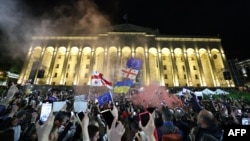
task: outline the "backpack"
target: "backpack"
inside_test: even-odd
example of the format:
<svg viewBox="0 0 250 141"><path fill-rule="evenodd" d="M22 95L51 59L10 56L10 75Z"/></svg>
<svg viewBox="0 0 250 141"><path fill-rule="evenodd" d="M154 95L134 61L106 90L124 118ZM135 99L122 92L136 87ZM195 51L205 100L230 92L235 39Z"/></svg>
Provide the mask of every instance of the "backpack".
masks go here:
<svg viewBox="0 0 250 141"><path fill-rule="evenodd" d="M161 127L162 137L162 141L181 141L183 140L182 137L178 132L179 131L178 127L171 125L169 126L163 126Z"/></svg>

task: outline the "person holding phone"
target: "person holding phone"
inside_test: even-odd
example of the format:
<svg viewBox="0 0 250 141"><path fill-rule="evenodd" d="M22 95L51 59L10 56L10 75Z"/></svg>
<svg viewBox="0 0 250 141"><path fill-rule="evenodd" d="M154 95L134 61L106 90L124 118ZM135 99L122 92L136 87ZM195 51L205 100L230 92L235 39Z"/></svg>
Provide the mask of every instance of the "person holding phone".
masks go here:
<svg viewBox="0 0 250 141"><path fill-rule="evenodd" d="M154 119L151 113L148 113L149 117L149 119L146 125L144 125L146 126L142 125L142 121L140 119L139 122L139 126L145 134L148 141L157 141L154 134L155 132L155 128Z"/></svg>
<svg viewBox="0 0 250 141"><path fill-rule="evenodd" d="M48 141L49 139L49 135L52 128L54 124L54 118L55 118L52 111L51 111L47 119L43 125L40 125L39 121L36 122L36 130L38 141Z"/></svg>
<svg viewBox="0 0 250 141"><path fill-rule="evenodd" d="M116 119L115 117L112 123L110 128L108 127L107 126L107 131L108 141L121 141L121 139L123 135L125 132L125 128L123 124L119 121L117 121L117 117Z"/></svg>
<svg viewBox="0 0 250 141"><path fill-rule="evenodd" d="M79 122L82 129L82 141L90 141L90 139L88 131L89 120L89 116L85 113L83 113L84 115L81 121L79 118L77 113L76 116Z"/></svg>

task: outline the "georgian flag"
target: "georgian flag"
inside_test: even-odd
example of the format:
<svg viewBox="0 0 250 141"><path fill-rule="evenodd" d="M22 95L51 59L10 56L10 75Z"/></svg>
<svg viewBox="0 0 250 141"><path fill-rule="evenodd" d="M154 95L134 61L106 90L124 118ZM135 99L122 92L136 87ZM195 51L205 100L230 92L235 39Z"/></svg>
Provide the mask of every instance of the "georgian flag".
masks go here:
<svg viewBox="0 0 250 141"><path fill-rule="evenodd" d="M123 68L122 71L122 77L132 79L134 80L136 77L139 71L140 70L137 70L129 68Z"/></svg>
<svg viewBox="0 0 250 141"><path fill-rule="evenodd" d="M91 84L89 85L94 86L105 86L109 88L110 89L114 88L112 86L112 82L107 80L103 77L103 74L96 71L93 71L91 78Z"/></svg>

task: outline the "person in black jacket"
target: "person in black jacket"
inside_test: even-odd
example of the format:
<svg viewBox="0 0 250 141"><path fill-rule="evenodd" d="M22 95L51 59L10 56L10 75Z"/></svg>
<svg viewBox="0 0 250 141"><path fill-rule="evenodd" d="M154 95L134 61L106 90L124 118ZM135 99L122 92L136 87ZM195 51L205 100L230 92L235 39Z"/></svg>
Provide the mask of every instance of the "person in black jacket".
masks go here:
<svg viewBox="0 0 250 141"><path fill-rule="evenodd" d="M212 135L214 137L218 140L222 140L223 136L223 131L216 123L214 115L209 111L204 109L205 110L201 110L198 115L197 119L198 129L197 134L195 136L195 141L200 141L203 135L206 134Z"/></svg>

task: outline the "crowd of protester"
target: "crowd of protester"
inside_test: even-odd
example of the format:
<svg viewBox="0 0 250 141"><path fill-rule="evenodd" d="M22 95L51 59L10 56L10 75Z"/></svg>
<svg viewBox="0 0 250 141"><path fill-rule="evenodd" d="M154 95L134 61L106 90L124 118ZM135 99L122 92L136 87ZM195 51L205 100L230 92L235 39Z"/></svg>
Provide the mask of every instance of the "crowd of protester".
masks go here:
<svg viewBox="0 0 250 141"><path fill-rule="evenodd" d="M250 111L250 104L245 101L233 99L225 96L225 99L212 100L199 100L192 92L180 97L183 103L183 107L168 107L166 104L162 103L161 107L154 107L154 105L148 105L147 107L140 105L135 105L127 99L122 99L116 98L114 102L109 102L100 107L96 101L88 101L88 109L83 113L83 117L79 117L77 113L73 112L74 94L63 91L58 91L49 90L45 93L36 92L29 94L25 94L18 90L13 82L6 97L2 98L0 108L0 140L9 141L208 141L222 141L224 128L228 125L249 125ZM45 123L40 123L41 105L45 102L54 102L48 97L53 97L58 101L66 101L66 103L59 112L51 112ZM100 112L106 109L110 109L114 119L110 128ZM144 126L138 114L145 112L149 113L149 120Z"/></svg>

